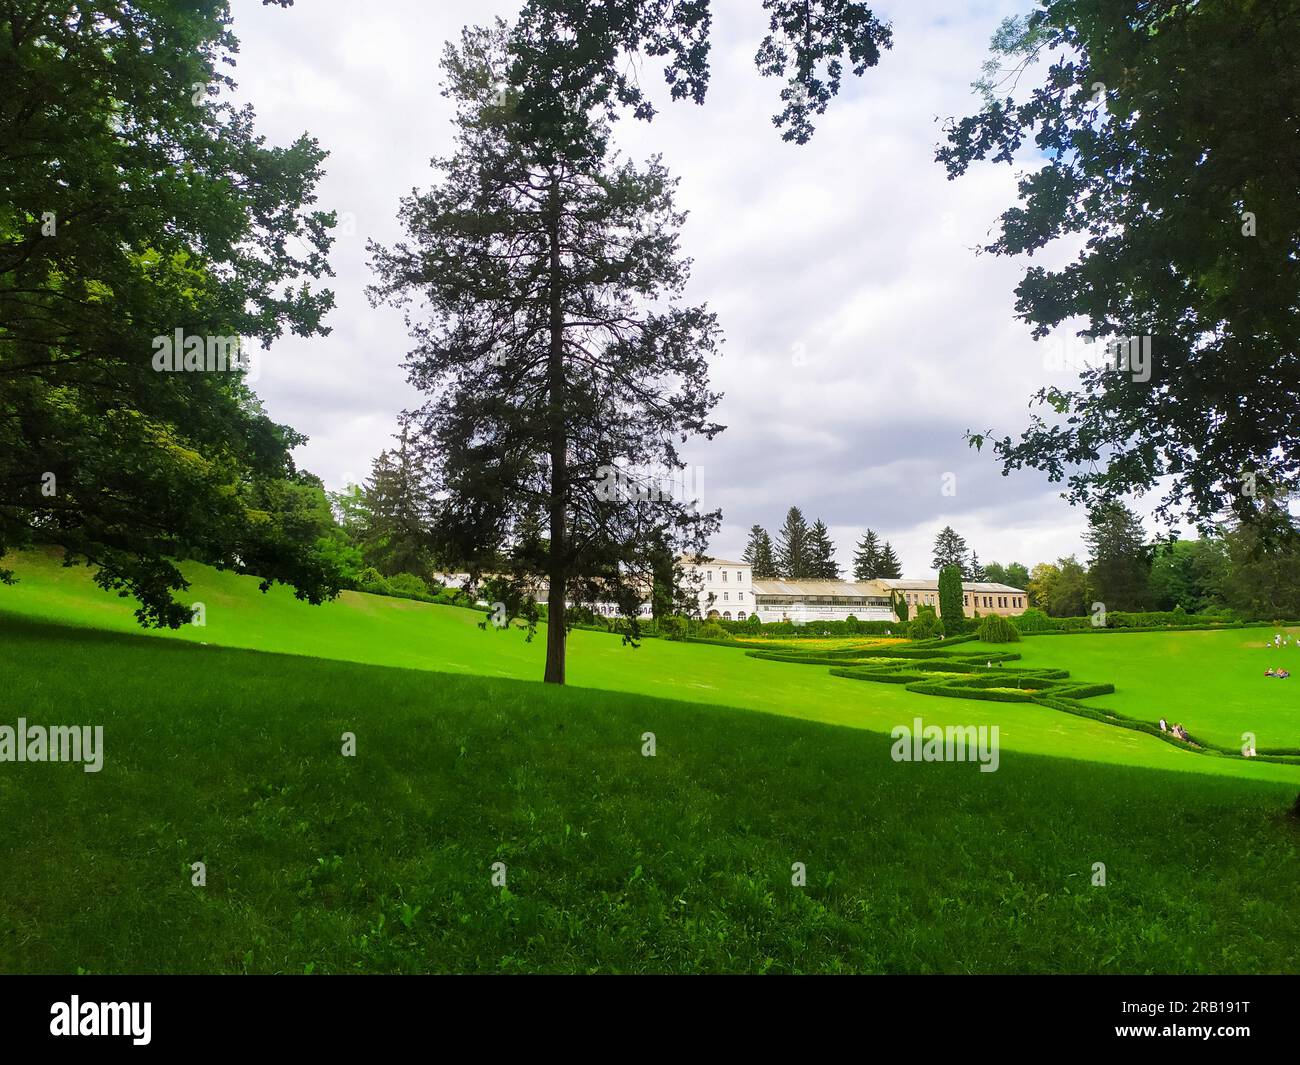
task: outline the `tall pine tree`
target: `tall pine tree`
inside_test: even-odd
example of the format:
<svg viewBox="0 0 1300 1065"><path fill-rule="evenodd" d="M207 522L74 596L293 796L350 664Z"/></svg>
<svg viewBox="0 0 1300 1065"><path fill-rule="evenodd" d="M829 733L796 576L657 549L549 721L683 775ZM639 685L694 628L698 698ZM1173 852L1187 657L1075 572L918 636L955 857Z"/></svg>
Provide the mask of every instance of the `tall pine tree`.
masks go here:
<svg viewBox="0 0 1300 1065"><path fill-rule="evenodd" d="M835 556L835 547L829 535L829 530L819 518L814 524L809 535L809 575L815 578L833 580L839 578L840 572Z"/></svg>
<svg viewBox="0 0 1300 1065"><path fill-rule="evenodd" d="M707 309L678 305L690 268L677 249L683 216L673 205L674 182L657 159L642 168L613 157L602 132L560 154L527 135L530 125L516 120L517 92L501 89L507 82L506 26L500 21L491 29L471 28L445 53L446 95L456 107L455 154L434 162L439 184L402 200L401 217L409 240L387 248L372 245L376 275L371 298L406 307L415 346L407 360L411 382L430 397L411 419L439 503L433 525L437 555L476 574L491 566L508 579L524 616L533 617L531 591L540 573L549 583L545 681L564 684L569 604L615 603L632 641L640 635L637 616L667 546L674 558L674 583L681 582L678 554L702 556L720 520L674 484L684 467L677 444L696 433L711 438L722 429L709 418L718 398L708 387L708 358L716 350L718 326ZM549 89L560 113L586 116L598 102L581 81ZM510 39L543 57L582 47L570 37L527 36L526 27Z"/></svg>
<svg viewBox="0 0 1300 1065"><path fill-rule="evenodd" d="M777 566L781 576L790 579L799 579L811 576L810 558L809 529L799 507L791 506L788 511L784 524L778 534L776 558Z"/></svg>
<svg viewBox="0 0 1300 1065"><path fill-rule="evenodd" d="M876 577L880 579L902 579L901 563L890 543L886 541L881 550L879 566Z"/></svg>
<svg viewBox="0 0 1300 1065"><path fill-rule="evenodd" d="M1089 516L1089 525L1083 539L1090 549L1089 582L1091 593L1097 601L1105 603L1107 610L1143 610L1149 605L1152 552L1146 542L1145 530L1139 517L1120 501L1113 501L1095 506Z"/></svg>
<svg viewBox="0 0 1300 1065"><path fill-rule="evenodd" d="M854 578L859 581L871 580L880 576L880 570L882 555L880 543L874 531L868 528L859 542L856 549L854 559Z"/></svg>
<svg viewBox="0 0 1300 1065"><path fill-rule="evenodd" d="M771 579L778 576L778 572L773 545L770 536L762 526L755 524L751 528L747 545L742 555L742 560L751 566L753 579Z"/></svg>
<svg viewBox="0 0 1300 1065"><path fill-rule="evenodd" d="M365 522L358 538L364 561L385 576L408 572L426 578L431 564L429 527L431 523L433 501L425 486L421 470L414 460L407 432L402 432L397 450L381 452L373 464L371 474L363 488Z"/></svg>
<svg viewBox="0 0 1300 1065"><path fill-rule="evenodd" d="M956 565L964 576L969 572L966 541L949 526L945 526L936 537L933 551L932 566L938 572L948 565Z"/></svg>

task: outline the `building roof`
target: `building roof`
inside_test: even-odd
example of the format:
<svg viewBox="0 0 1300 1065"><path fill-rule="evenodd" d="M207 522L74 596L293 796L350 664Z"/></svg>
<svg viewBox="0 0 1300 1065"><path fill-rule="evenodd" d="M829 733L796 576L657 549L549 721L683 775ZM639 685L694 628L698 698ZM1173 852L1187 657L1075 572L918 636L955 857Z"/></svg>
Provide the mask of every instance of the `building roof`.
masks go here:
<svg viewBox="0 0 1300 1065"><path fill-rule="evenodd" d="M939 586L938 580L902 579L881 579L879 583L895 591L937 591ZM981 593L1003 593L1026 594L1024 590L1000 583L988 582L972 582L962 581L962 591Z"/></svg>
<svg viewBox="0 0 1300 1065"><path fill-rule="evenodd" d="M679 560L687 565L716 565L740 567L749 567L750 563L706 556L701 556L701 562L695 563L690 555L682 555Z"/></svg>
<svg viewBox="0 0 1300 1065"><path fill-rule="evenodd" d="M816 579L791 580L775 579L757 579L752 582L754 594L771 595L858 597L880 597L882 593L881 582L874 581L862 582Z"/></svg>

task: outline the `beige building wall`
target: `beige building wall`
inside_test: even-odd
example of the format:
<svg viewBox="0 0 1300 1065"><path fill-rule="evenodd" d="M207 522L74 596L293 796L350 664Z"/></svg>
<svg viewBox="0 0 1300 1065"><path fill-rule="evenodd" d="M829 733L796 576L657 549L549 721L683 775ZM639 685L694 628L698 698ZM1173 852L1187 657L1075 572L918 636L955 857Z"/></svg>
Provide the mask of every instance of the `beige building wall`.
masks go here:
<svg viewBox="0 0 1300 1065"><path fill-rule="evenodd" d="M963 582L963 615L967 618L996 614L1007 617L1022 615L1028 607L1026 590L990 583ZM915 617L918 606L929 606L934 608L937 615L942 616L937 581L919 581L902 580L881 582L892 589L895 595L904 597L910 606L909 616Z"/></svg>

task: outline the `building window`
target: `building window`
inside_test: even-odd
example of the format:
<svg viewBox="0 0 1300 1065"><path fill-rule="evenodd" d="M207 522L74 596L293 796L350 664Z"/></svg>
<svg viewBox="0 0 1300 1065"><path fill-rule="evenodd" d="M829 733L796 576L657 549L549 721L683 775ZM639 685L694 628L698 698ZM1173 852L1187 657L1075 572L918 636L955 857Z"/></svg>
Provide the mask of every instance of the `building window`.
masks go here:
<svg viewBox="0 0 1300 1065"><path fill-rule="evenodd" d="M706 572L706 577L707 581L711 583L713 579L712 573L711 569Z"/></svg>
<svg viewBox="0 0 1300 1065"><path fill-rule="evenodd" d="M728 621L732 620L731 612L727 611L723 613L723 619Z"/></svg>
<svg viewBox="0 0 1300 1065"><path fill-rule="evenodd" d="M738 601L743 601L743 593L742 591L738 591Z"/></svg>
<svg viewBox="0 0 1300 1065"><path fill-rule="evenodd" d="M724 591L723 596L724 601L728 601L729 599L729 592L725 592Z"/></svg>
<svg viewBox="0 0 1300 1065"><path fill-rule="evenodd" d="M726 583L728 579L727 571L723 570L725 571L721 571L721 579L723 583Z"/></svg>
<svg viewBox="0 0 1300 1065"><path fill-rule="evenodd" d="M969 606L969 595L963 595L963 606Z"/></svg>
<svg viewBox="0 0 1300 1065"><path fill-rule="evenodd" d="M746 611L739 611L737 615L737 620L742 621L746 620Z"/></svg>

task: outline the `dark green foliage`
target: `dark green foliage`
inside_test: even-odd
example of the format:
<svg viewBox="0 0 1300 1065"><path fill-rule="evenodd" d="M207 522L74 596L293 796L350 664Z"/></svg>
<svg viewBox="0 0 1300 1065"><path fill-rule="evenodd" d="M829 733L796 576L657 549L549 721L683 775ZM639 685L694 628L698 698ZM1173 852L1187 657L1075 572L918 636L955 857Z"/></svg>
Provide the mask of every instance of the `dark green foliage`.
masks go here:
<svg viewBox="0 0 1300 1065"><path fill-rule="evenodd" d="M674 560L674 599L686 599L678 555L701 556L721 516L701 511L677 445L695 435L711 438L723 429L709 417L719 397L708 388L709 362L720 335L715 317L703 307L680 306L690 263L680 255L678 231L685 217L673 205L675 182L657 159L640 168L609 151L602 136L559 158L520 121L518 94L501 91L508 67L506 27L500 21L491 29L469 29L445 53L446 94L456 109L455 153L433 163L439 182L402 200L400 215L408 239L389 248L373 245L373 301L421 307L407 318L415 345L408 358L409 380L429 397L409 418L411 441L436 504L431 521L433 554L445 565L509 577L526 616L531 614L540 574L546 577L548 604L546 681L565 682L567 604L614 603L634 644L647 587L664 581L664 553ZM515 47L550 48L526 26L509 38ZM561 93L557 105L587 113L596 101Z"/></svg>
<svg viewBox="0 0 1300 1065"><path fill-rule="evenodd" d="M1029 608L1011 620L1020 632L1037 632L1047 630L1053 627L1053 621L1047 614L1036 608Z"/></svg>
<svg viewBox="0 0 1300 1065"><path fill-rule="evenodd" d="M882 548L879 539L873 530L867 529L856 547L854 559L854 579L858 581L872 580L881 576Z"/></svg>
<svg viewBox="0 0 1300 1065"><path fill-rule="evenodd" d="M1278 538L1270 542L1261 530L1248 526L1242 526L1228 532L1224 538L1225 560L1219 580L1218 598L1244 617L1265 620L1300 616L1300 542Z"/></svg>
<svg viewBox="0 0 1300 1065"><path fill-rule="evenodd" d="M835 560L835 549L827 528L819 518L811 528L808 538L809 564L809 576L818 579L834 580L839 578L840 574L839 568Z"/></svg>
<svg viewBox="0 0 1300 1065"><path fill-rule="evenodd" d="M792 506L788 511L783 525L778 534L776 560L781 577L793 579L812 577L812 546L810 542L810 533L805 519L798 507Z"/></svg>
<svg viewBox="0 0 1300 1065"><path fill-rule="evenodd" d="M939 157L953 178L983 158L1018 165L1031 144L1037 161L1018 182L1019 203L1003 213L1000 230L985 252L1034 257L1017 289L1016 311L1039 338L1077 317L1099 341L1150 337L1148 365L1089 369L1076 387L1070 375L1036 394L1043 411L1020 438L993 441L1005 471L1030 466L1066 483L1069 499L1090 504L1160 487L1162 513L1186 512L1203 525L1228 508L1247 520L1300 485L1300 405L1293 400L1300 369L1300 301L1297 297L1296 249L1300 243L1299 150L1294 103L1300 96L1300 3L1108 3L1043 0L1037 10L1002 33L994 49L1007 62L981 113L948 124ZM1038 264L1059 243L1077 253L1058 268ZM1037 60L1050 65L1041 78L1014 69Z"/></svg>
<svg viewBox="0 0 1300 1065"><path fill-rule="evenodd" d="M672 99L703 103L708 85L711 17L709 0L525 0L511 45L510 81L520 91L519 118L533 139L562 156L572 155L608 133L585 112L586 105L614 118L624 108L640 119L651 119L656 111L638 79L647 57L663 60L663 74ZM803 144L813 135L813 117L822 114L840 89L846 69L861 77L892 44L891 28L858 0L761 0L768 17L768 33L759 44L754 61L761 76L783 79L782 110L772 118L784 140ZM566 106L568 96L578 96L585 108Z"/></svg>
<svg viewBox="0 0 1300 1065"><path fill-rule="evenodd" d="M962 575L960 567L955 564L948 564L941 569L939 574L938 589L940 611L946 634L957 635L963 631L964 621Z"/></svg>
<svg viewBox="0 0 1300 1065"><path fill-rule="evenodd" d="M876 577L884 579L902 579L901 563L890 543L886 542L881 551L879 567Z"/></svg>
<svg viewBox="0 0 1300 1065"><path fill-rule="evenodd" d="M921 606L918 610L917 617L909 624L908 635L915 640L928 640L945 634L945 627L942 619L936 615L933 607Z"/></svg>
<svg viewBox="0 0 1300 1065"><path fill-rule="evenodd" d="M361 492L360 505L352 508L357 526L354 535L366 563L385 575L408 573L428 574L433 563L429 530L432 520L433 500L404 431L397 450L381 452L373 464L371 474Z"/></svg>
<svg viewBox="0 0 1300 1065"><path fill-rule="evenodd" d="M1091 594L1095 600L1104 603L1107 610L1135 611L1147 608L1150 604L1151 555L1141 521L1133 511L1120 502L1108 502L1092 508L1084 539L1090 550L1089 577Z"/></svg>
<svg viewBox="0 0 1300 1065"><path fill-rule="evenodd" d="M941 571L945 566L954 565L958 567L960 573L964 575L969 571L966 541L949 526L945 526L936 537L932 558L932 566L937 571Z"/></svg>
<svg viewBox="0 0 1300 1065"><path fill-rule="evenodd" d="M329 540L331 521L320 481L296 469L290 452L306 438L269 418L246 380L257 349L286 334L320 336L334 297L315 283L327 275L333 215L313 208L325 152L306 134L285 148L268 145L257 135L252 106L235 107L230 71L237 48L226 4L11 2L0 8L0 439L0 554L38 541L63 547L70 559L94 563L100 585L138 598L141 625L178 627L191 613L174 595L186 587L175 560L189 558L283 582L314 604L335 594L350 563Z"/></svg>
<svg viewBox="0 0 1300 1065"><path fill-rule="evenodd" d="M752 566L752 579L773 579L779 576L775 553L771 538L762 526L756 524L751 527L746 547L741 559Z"/></svg>
<svg viewBox="0 0 1300 1065"><path fill-rule="evenodd" d="M980 640L989 643L1001 643L1018 642L1021 638L1019 631L1009 619L997 614L991 614L986 616L980 621L977 632Z"/></svg>

